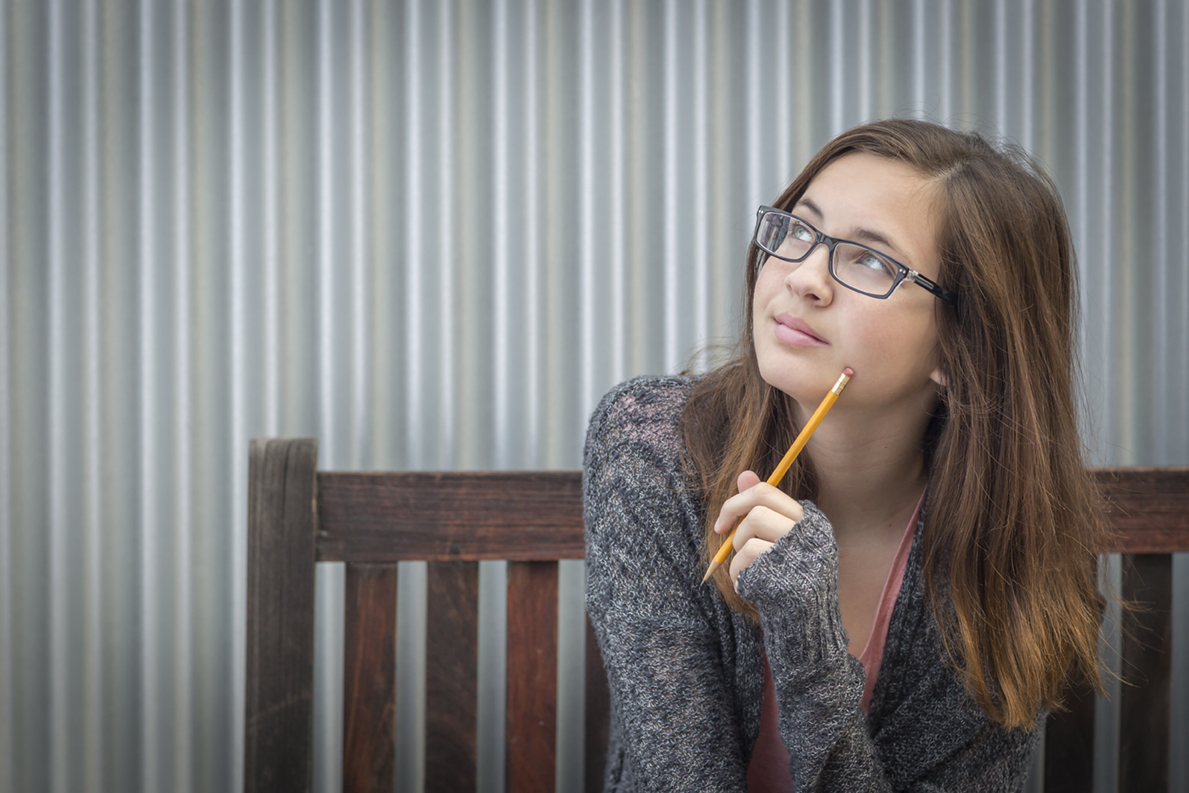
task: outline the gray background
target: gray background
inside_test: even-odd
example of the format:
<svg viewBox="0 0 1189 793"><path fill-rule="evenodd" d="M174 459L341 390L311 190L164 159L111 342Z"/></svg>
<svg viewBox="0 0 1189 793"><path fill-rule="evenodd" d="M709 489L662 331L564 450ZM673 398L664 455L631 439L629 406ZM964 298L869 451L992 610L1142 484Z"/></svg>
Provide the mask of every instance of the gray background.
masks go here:
<svg viewBox="0 0 1189 793"><path fill-rule="evenodd" d="M631 374L675 371L700 348L735 332L743 254L757 203L770 202L815 150L841 129L878 116L919 115L1007 136L1037 154L1060 184L1073 226L1084 284L1085 440L1093 464L1189 464L1189 17L1182 2L903 1L797 2L441 2L0 0L0 699L0 791L237 791L242 769L247 450L251 436L317 436L323 469L578 468L586 419L602 392ZM338 789L343 567L318 570L316 789ZM423 565L401 566L399 789L419 789L425 600ZM482 564L480 752L481 789L502 790L503 563ZM579 788L582 563L566 563L561 578L560 789ZM1188 745L1189 564L1175 559L1174 746ZM1186 755L1172 752L1174 789L1189 788ZM1101 742L1117 741L1114 709L1103 707ZM1111 760L1100 752L1099 790L1113 790Z"/></svg>

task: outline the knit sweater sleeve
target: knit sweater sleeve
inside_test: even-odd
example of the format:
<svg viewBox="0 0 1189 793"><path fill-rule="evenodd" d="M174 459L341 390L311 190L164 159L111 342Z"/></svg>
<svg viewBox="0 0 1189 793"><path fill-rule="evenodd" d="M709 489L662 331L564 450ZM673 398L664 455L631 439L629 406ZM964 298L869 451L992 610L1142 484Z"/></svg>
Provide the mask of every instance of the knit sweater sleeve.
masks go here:
<svg viewBox="0 0 1189 793"><path fill-rule="evenodd" d="M610 764L609 790L746 790L744 759L711 602L699 582L698 507L687 491L679 465L681 450L677 420L685 391L671 380L632 380L608 393L592 418L585 446L583 487L586 528L587 605L608 676L618 754Z"/></svg>
<svg viewBox="0 0 1189 793"><path fill-rule="evenodd" d="M739 593L754 603L761 616L766 651L773 674L778 704L780 734L790 756L790 770L795 790L802 792L913 791L917 793L1019 790L1024 783L1037 732L1001 729L969 700L936 654L914 671L915 698L874 741L868 734L866 715L860 707L866 677L861 663L848 653L837 592L838 555L831 524L811 501L805 500L804 519L738 576ZM929 658L929 652L917 652L916 659Z"/></svg>

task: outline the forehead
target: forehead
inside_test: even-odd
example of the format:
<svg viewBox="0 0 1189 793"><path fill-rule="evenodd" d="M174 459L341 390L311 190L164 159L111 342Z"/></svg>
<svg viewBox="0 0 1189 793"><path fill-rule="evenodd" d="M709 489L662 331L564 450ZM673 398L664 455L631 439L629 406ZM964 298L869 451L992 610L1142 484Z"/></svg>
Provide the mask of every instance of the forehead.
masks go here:
<svg viewBox="0 0 1189 793"><path fill-rule="evenodd" d="M937 242L940 221L935 198L936 188L933 182L905 163L866 153L848 153L830 163L810 182L798 206L807 200L821 210L821 217L810 216L826 233L836 237L854 239L862 231L873 232L889 240L903 258L904 263L929 277L936 277L939 268Z"/></svg>

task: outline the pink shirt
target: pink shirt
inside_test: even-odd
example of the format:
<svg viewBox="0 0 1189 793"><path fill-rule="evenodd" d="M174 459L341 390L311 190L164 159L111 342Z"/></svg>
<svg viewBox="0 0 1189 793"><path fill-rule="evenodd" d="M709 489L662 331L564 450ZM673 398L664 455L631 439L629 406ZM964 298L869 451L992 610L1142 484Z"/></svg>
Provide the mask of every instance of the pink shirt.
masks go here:
<svg viewBox="0 0 1189 793"><path fill-rule="evenodd" d="M759 734L748 769L748 793L794 793L790 778L788 753L780 737L778 723L778 711L774 688L774 680L765 653L764 662L764 683ZM883 588L871 631L864 649L859 658L866 672L866 684L861 704L864 711L868 710L882 660L890 617L903 580L906 564L925 495L923 491L901 540Z"/></svg>

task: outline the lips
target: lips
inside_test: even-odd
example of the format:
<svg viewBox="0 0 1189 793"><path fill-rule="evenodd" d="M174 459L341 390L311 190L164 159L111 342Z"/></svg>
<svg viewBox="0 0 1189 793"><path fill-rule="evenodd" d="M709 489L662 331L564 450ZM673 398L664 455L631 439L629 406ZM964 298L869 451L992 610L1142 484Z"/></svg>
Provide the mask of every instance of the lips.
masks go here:
<svg viewBox="0 0 1189 793"><path fill-rule="evenodd" d="M803 320L788 314L781 314L775 318L777 323L805 334L815 340L824 344L828 343Z"/></svg>

